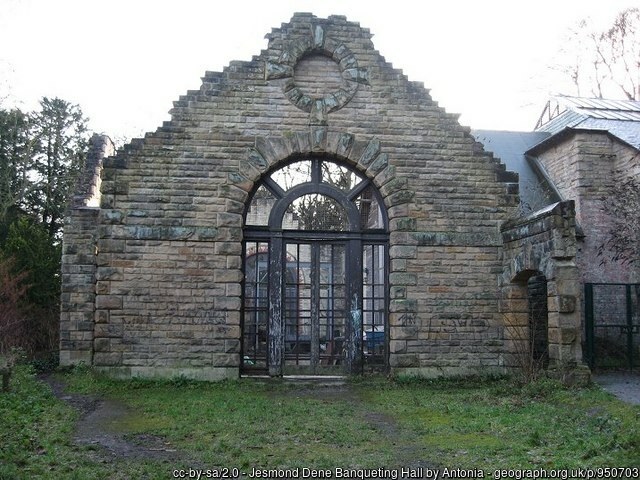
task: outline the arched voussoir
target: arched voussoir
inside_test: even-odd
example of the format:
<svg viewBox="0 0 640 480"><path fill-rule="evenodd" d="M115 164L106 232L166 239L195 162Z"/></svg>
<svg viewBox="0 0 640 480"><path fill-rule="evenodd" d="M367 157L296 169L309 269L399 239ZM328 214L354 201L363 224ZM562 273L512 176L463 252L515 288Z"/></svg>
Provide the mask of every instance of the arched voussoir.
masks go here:
<svg viewBox="0 0 640 480"><path fill-rule="evenodd" d="M349 132L330 131L325 127L312 127L306 130L298 131L286 131L280 136L256 137L254 145L247 150L246 158L241 160L239 171L229 174L229 182L246 189L250 182L256 182L265 173L275 168L280 164L299 157L310 155L316 156L325 155L331 158L335 158L364 173L373 182L376 187L380 188L396 176L390 157L384 150L380 140L376 138L362 139Z"/></svg>

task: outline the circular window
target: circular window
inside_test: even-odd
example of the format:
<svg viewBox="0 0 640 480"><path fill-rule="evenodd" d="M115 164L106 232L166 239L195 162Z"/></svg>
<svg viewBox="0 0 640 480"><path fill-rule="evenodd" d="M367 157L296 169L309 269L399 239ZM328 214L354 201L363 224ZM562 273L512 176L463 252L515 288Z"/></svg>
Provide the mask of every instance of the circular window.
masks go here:
<svg viewBox="0 0 640 480"><path fill-rule="evenodd" d="M296 62L293 71L293 75L285 85L284 90L287 97L297 107L308 112L315 110L328 113L340 109L350 101L358 89L358 71L347 67L333 58L319 53L303 56ZM352 56L352 64L356 62Z"/></svg>

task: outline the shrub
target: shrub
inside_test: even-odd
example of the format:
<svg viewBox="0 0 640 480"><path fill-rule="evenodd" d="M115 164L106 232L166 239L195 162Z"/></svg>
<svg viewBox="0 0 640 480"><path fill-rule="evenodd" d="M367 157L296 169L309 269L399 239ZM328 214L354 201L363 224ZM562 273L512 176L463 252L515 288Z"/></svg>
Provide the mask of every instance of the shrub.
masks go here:
<svg viewBox="0 0 640 480"><path fill-rule="evenodd" d="M26 317L22 301L27 291L28 286L24 284L24 280L27 275L26 271L19 274L13 273L14 260L0 257L0 355L9 355L13 348L24 347L24 340L29 337L26 328Z"/></svg>

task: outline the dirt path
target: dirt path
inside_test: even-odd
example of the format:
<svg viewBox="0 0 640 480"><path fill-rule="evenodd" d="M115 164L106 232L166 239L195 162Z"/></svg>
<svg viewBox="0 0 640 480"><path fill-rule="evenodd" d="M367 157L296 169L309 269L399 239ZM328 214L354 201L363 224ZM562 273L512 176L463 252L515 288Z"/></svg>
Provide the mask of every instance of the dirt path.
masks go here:
<svg viewBox="0 0 640 480"><path fill-rule="evenodd" d="M149 459L173 463L187 463L192 466L200 463L185 452L180 452L162 437L150 435L135 435L124 433L121 426L136 413L123 404L109 399L88 395L65 392L65 385L51 376L44 376L40 379L50 385L54 395L80 412L80 416L74 435L74 442L78 445L95 447L95 454L102 459ZM328 401L346 401L356 405L363 419L375 429L395 450L394 457L398 464L410 468L435 468L421 459L426 457L414 435L400 427L390 416L371 410L355 389L341 380L325 382L311 382L299 381L293 383L292 390L288 390L286 394ZM274 395L283 395L280 390Z"/></svg>
<svg viewBox="0 0 640 480"><path fill-rule="evenodd" d="M136 414L120 402L88 395L72 393L66 393L64 384L48 374L39 378L50 386L54 395L79 411L80 415L74 435L74 442L78 445L95 447L95 451L97 455L109 458L128 459L142 458L170 462L183 461L187 456L173 448L171 444L161 437L150 435L132 435L124 432L120 425Z"/></svg>
<svg viewBox="0 0 640 480"><path fill-rule="evenodd" d="M199 462L188 453L179 451L163 437L146 434L129 434L122 426L128 424L130 420L135 418L136 413L123 404L107 398L65 392L64 384L51 376L44 376L40 378L50 386L55 396L79 411L80 415L74 434L74 441L77 445L93 447L95 456L103 461L110 459L143 459L160 461L173 464L184 463L197 466ZM324 401L345 401L356 406L357 413L377 432L380 437L393 446L395 459L399 465L415 469L420 467L433 469L437 468L423 460L427 455L414 434L401 426L390 416L371 409L355 388L341 379L336 378L332 380L315 381L301 380L288 380L291 384L285 393L281 390L275 389L274 395L294 395L300 397L309 397ZM634 404L640 404L640 376L621 373L594 374L594 381L622 400Z"/></svg>

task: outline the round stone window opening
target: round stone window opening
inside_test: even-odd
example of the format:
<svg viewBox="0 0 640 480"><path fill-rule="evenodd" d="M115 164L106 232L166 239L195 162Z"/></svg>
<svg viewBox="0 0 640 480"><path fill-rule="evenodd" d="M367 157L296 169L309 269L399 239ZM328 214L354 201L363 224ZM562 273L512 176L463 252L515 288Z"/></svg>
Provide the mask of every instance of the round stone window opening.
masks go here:
<svg viewBox="0 0 640 480"><path fill-rule="evenodd" d="M310 31L310 36L296 39L285 44L277 61L267 60L265 64L265 80L284 80L282 84L283 92L290 102L298 108L310 114L310 124L327 124L327 115L345 106L354 96L360 84L369 85L369 74L367 68L359 67L356 57L345 44L326 35L323 26L315 25Z"/></svg>

